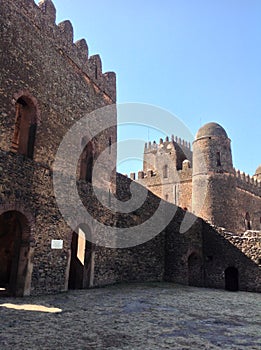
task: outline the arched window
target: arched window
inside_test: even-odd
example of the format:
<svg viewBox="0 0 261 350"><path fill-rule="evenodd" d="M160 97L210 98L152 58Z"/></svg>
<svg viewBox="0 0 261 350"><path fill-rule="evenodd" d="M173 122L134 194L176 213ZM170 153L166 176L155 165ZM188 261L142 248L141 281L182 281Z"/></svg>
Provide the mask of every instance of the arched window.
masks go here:
<svg viewBox="0 0 261 350"><path fill-rule="evenodd" d="M15 105L16 109L15 124L13 137L12 142L12 149L13 151L26 156L33 159L34 148L36 132L37 125L36 120L36 107L30 98L26 96L21 96L23 97L18 98Z"/></svg>
<svg viewBox="0 0 261 350"><path fill-rule="evenodd" d="M81 156L80 173L80 179L83 180L84 180L89 183L92 183L93 162L94 160L94 150L93 143L90 141L89 141L86 146Z"/></svg>
<svg viewBox="0 0 261 350"><path fill-rule="evenodd" d="M163 178L167 178L168 176L168 165L164 165L163 170Z"/></svg>

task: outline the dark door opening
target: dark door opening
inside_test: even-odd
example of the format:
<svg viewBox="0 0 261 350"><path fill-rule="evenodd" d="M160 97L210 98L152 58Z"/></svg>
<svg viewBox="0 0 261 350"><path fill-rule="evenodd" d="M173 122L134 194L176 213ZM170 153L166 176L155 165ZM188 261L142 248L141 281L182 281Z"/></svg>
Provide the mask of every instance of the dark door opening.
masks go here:
<svg viewBox="0 0 261 350"><path fill-rule="evenodd" d="M238 272L237 268L233 267L228 267L225 271L225 289L229 291L238 291L239 287L238 282Z"/></svg>
<svg viewBox="0 0 261 350"><path fill-rule="evenodd" d="M68 287L70 289L79 289L88 288L90 285L91 268L92 260L91 262L92 252L92 244L86 240L84 231L80 227L77 232L73 232L71 246L71 258L69 278Z"/></svg>
<svg viewBox="0 0 261 350"><path fill-rule="evenodd" d="M2 295L19 296L23 296L24 294L27 272L29 252L30 247L29 242L29 237L30 231L25 218L21 213L14 211L10 211L3 213L0 217L0 291Z"/></svg>

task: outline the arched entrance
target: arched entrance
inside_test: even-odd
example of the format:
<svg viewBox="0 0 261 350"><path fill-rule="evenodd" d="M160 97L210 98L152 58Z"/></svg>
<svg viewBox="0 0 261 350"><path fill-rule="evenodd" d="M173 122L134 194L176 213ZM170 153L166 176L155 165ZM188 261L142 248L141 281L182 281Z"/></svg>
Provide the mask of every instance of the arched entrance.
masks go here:
<svg viewBox="0 0 261 350"><path fill-rule="evenodd" d="M225 289L229 291L238 291L239 287L238 282L238 269L234 267L228 267L225 271Z"/></svg>
<svg viewBox="0 0 261 350"><path fill-rule="evenodd" d="M26 217L18 211L7 211L0 215L0 283L1 293L13 296L22 296L30 293L31 273L31 267L29 263L31 254L30 249L30 228Z"/></svg>
<svg viewBox="0 0 261 350"><path fill-rule="evenodd" d="M202 260L200 256L196 253L194 252L189 256L188 261L188 283L191 287L192 286L202 287Z"/></svg>
<svg viewBox="0 0 261 350"><path fill-rule="evenodd" d="M92 255L93 247L92 243L87 240L86 239L85 233L88 228L80 226L77 230L77 232L73 232L72 236L71 247L71 257L69 277L68 288L71 289L82 289L90 287L91 282L92 264Z"/></svg>

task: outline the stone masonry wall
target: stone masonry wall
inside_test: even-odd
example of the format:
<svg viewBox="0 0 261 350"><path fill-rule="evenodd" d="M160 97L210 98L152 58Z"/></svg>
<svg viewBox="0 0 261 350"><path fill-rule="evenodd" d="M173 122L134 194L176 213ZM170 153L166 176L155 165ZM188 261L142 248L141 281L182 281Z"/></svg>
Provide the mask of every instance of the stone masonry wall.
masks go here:
<svg viewBox="0 0 261 350"><path fill-rule="evenodd" d="M204 263L205 285L206 287L225 288L225 270L229 267L234 267L238 270L239 290L252 291L261 292L261 271L260 267L261 239L260 232L247 232L244 236L240 236L227 232L222 229L215 228L203 222L203 241Z"/></svg>
<svg viewBox="0 0 261 350"><path fill-rule="evenodd" d="M88 48L84 39L73 43L73 29L69 21L55 25L55 8L50 0L42 1L38 7L32 0L0 0L1 55L0 98L1 105L0 136L1 204L3 208L7 206L13 208L24 207L35 219L35 228L31 233L34 244L33 267L31 291L34 294L66 290L66 276L68 264L71 231L61 217L54 196L52 180L54 159L59 145L65 134L75 121L98 108L114 104L116 100L116 81L115 74L110 72L103 74L99 56L88 57ZM25 97L34 103L36 110L37 127L33 160L12 151L11 147L15 124L15 103L19 97ZM112 143L116 142L116 111L112 116L112 127L96 136L93 141L95 145L94 158L97 158L100 152L107 147L110 138ZM51 239L63 239L63 250L51 250ZM109 166L117 159L115 151L106 160Z"/></svg>

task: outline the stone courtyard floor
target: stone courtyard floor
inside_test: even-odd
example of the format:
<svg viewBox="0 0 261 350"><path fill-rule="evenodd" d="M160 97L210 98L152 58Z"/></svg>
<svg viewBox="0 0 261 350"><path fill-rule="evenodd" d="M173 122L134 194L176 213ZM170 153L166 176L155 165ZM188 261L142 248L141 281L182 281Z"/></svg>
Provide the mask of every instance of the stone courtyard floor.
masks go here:
<svg viewBox="0 0 261 350"><path fill-rule="evenodd" d="M150 350L157 349L261 349L261 295L256 293L236 292L231 292L182 286L168 283L152 283L150 284L141 284L119 285L96 289L83 290L48 296L19 298L0 298L0 349L24 350L33 349L49 350L64 349L146 349Z"/></svg>

